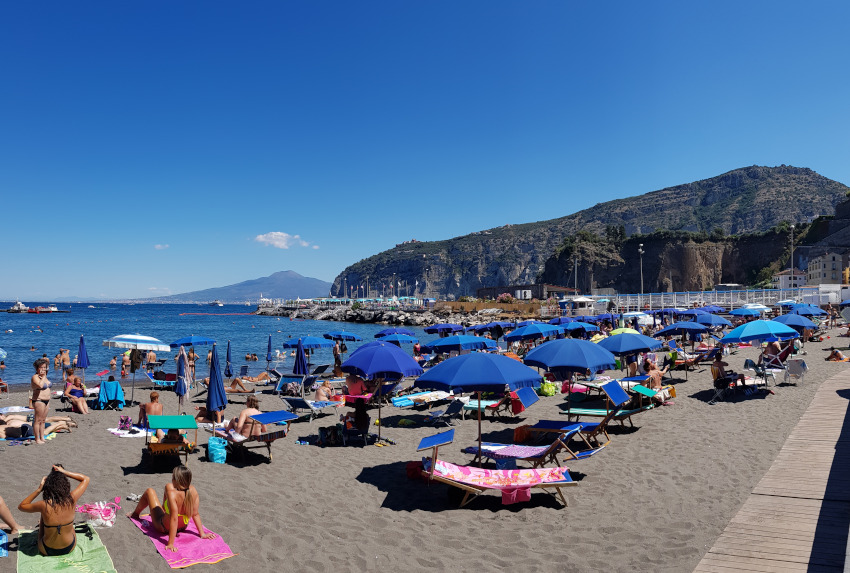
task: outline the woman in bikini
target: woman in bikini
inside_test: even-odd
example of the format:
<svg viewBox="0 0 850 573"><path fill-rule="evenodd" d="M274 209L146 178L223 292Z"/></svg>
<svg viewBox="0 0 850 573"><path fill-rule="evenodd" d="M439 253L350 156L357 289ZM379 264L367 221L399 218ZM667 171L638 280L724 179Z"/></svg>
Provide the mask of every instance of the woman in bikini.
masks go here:
<svg viewBox="0 0 850 573"><path fill-rule="evenodd" d="M199 502L199 496L194 486L191 485L192 473L186 466L180 465L173 470L172 479L165 487L162 506L153 488L148 488L144 493L136 508L128 517L138 519L143 510L150 507L151 524L159 533L168 533L168 543L165 548L173 552L178 551L174 544L178 533L186 528L192 518L202 539L214 539L215 534L205 532L198 512Z"/></svg>
<svg viewBox="0 0 850 573"><path fill-rule="evenodd" d="M32 396L31 400L34 413L33 431L36 444L42 444L46 443L44 438L45 422L47 415L49 403L51 395L50 388L51 384L47 377L47 372L49 368L49 361L45 359L38 359L33 363L36 373L31 379L31 384Z"/></svg>
<svg viewBox="0 0 850 573"><path fill-rule="evenodd" d="M71 371L69 371L64 396L70 400L75 410L81 414L88 414L89 412L85 395L85 387L82 382L82 380Z"/></svg>
<svg viewBox="0 0 850 573"><path fill-rule="evenodd" d="M26 416L8 415L4 416L0 414L0 438L7 439L24 439L34 437L33 426L27 422ZM78 425L67 417L56 416L46 418L46 425L45 436L52 433L65 431L70 433L72 428Z"/></svg>
<svg viewBox="0 0 850 573"><path fill-rule="evenodd" d="M71 553L76 546L76 536L74 528L75 507L77 502L86 490L89 483L89 477L81 474L66 471L62 466L57 464L47 476L43 477L37 490L24 499L18 507L21 512L41 514L37 539L39 551L43 556L59 556ZM69 478L81 482L71 491ZM34 501L40 492L43 498L39 501Z"/></svg>

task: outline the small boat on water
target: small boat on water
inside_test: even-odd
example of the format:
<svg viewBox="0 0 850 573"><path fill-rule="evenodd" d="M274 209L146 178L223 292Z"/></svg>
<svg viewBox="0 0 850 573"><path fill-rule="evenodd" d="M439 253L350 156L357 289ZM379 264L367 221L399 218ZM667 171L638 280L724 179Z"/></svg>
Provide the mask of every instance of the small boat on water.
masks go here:
<svg viewBox="0 0 850 573"><path fill-rule="evenodd" d="M41 314L42 313L50 313L59 312L59 308L54 305L49 305L47 306L35 306L37 307L27 309L27 313Z"/></svg>
<svg viewBox="0 0 850 573"><path fill-rule="evenodd" d="M209 302L209 306L219 307L223 307L223 303L222 302L218 300L215 300L210 303Z"/></svg>
<svg viewBox="0 0 850 573"><path fill-rule="evenodd" d="M16 301L16 302L12 307L7 310L7 312L12 313L27 313L30 309L20 301Z"/></svg>

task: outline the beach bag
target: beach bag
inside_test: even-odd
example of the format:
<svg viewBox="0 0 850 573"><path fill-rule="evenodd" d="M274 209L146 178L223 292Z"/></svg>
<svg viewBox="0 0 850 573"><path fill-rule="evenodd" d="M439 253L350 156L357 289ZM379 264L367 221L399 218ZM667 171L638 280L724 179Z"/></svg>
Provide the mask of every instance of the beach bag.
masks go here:
<svg viewBox="0 0 850 573"><path fill-rule="evenodd" d="M132 429L132 418L126 415L122 415L119 419L118 429L124 431L128 431Z"/></svg>
<svg viewBox="0 0 850 573"><path fill-rule="evenodd" d="M226 439L219 437L213 436L208 439L207 450L207 456L210 461L214 463L224 464L226 460Z"/></svg>
<svg viewBox="0 0 850 573"><path fill-rule="evenodd" d="M538 393L543 396L553 396L557 393L557 388L555 384L551 382L543 382Z"/></svg>
<svg viewBox="0 0 850 573"><path fill-rule="evenodd" d="M341 429L337 425L333 426L325 427L319 429L319 438L317 444L321 447L331 447L340 445L342 442Z"/></svg>
<svg viewBox="0 0 850 573"><path fill-rule="evenodd" d="M76 511L85 515L87 524L93 527L113 527L117 513L121 509L119 504L120 498L116 497L113 502L109 502L103 501L90 504L85 504L76 508Z"/></svg>

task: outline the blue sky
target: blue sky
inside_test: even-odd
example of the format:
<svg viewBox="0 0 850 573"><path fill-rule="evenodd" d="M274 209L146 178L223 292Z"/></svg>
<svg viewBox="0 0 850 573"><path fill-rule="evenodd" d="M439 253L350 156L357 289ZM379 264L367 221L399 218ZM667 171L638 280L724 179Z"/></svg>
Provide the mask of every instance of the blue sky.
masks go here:
<svg viewBox="0 0 850 573"><path fill-rule="evenodd" d="M506 2L490 0L457 2L9 2L0 6L0 234L2 241L0 299L46 300L64 296L135 298L223 286L285 270L330 281L347 265L409 239L438 240L502 225L556 218L605 201L706 178L747 165L795 164L850 185L850 152L846 28L850 7L841 2Z"/></svg>

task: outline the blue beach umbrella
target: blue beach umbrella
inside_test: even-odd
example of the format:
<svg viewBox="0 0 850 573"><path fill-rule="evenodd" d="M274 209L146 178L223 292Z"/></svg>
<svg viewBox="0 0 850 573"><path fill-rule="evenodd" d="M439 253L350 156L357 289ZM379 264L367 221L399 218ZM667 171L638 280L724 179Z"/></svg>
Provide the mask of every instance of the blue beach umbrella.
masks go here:
<svg viewBox="0 0 850 573"><path fill-rule="evenodd" d="M193 335L176 340L169 344L170 348L176 348L182 346L206 345L215 344L215 340L211 339L211 338Z"/></svg>
<svg viewBox="0 0 850 573"><path fill-rule="evenodd" d="M695 323L702 324L709 327L724 327L731 326L731 323L726 319L715 314L704 314L697 316Z"/></svg>
<svg viewBox="0 0 850 573"><path fill-rule="evenodd" d="M496 343L492 340L485 338L468 335L454 335L436 340L426 345L427 352L446 353L454 351L469 350L478 350L492 348L496 348Z"/></svg>
<svg viewBox="0 0 850 573"><path fill-rule="evenodd" d="M546 323L542 321L534 320L524 320L526 321L521 321L512 326L515 328L518 328L530 325L531 324L554 324L550 322ZM561 318L565 318L567 317L563 317Z"/></svg>
<svg viewBox="0 0 850 573"><path fill-rule="evenodd" d="M747 317L760 316L761 313L757 309L743 308L739 308L741 309L736 309L729 312L730 315L734 316Z"/></svg>
<svg viewBox="0 0 850 573"><path fill-rule="evenodd" d="M381 338L389 335L396 334L406 335L410 336L414 336L416 334L411 330L406 328L400 327L393 327L384 329L375 334L373 338Z"/></svg>
<svg viewBox="0 0 850 573"><path fill-rule="evenodd" d="M228 341L226 353L226 364L224 372L224 376L229 379L233 376L232 366L231 347L231 342L229 339Z"/></svg>
<svg viewBox="0 0 850 573"><path fill-rule="evenodd" d="M825 315L828 313L816 306L800 304L794 307L789 313L798 315L803 316L820 316Z"/></svg>
<svg viewBox="0 0 850 573"><path fill-rule="evenodd" d="M78 352L77 357L76 368L83 369L83 384L85 381L85 369L90 366L90 361L87 352L83 335L81 335L80 339Z"/></svg>
<svg viewBox="0 0 850 573"><path fill-rule="evenodd" d="M323 334L323 338L331 340L350 341L359 341L363 339L359 336L350 332L342 331L335 331Z"/></svg>
<svg viewBox="0 0 850 573"><path fill-rule="evenodd" d="M598 331L599 327L595 325L579 321L574 322L570 323L563 326L566 332L570 332L581 331L587 333L587 332Z"/></svg>
<svg viewBox="0 0 850 573"><path fill-rule="evenodd" d="M816 327L815 323L801 315L788 313L774 318L772 320L788 326L801 333L805 329L815 329Z"/></svg>
<svg viewBox="0 0 850 573"><path fill-rule="evenodd" d="M677 313L679 317L697 317L702 315L711 314L707 310L701 309L689 309Z"/></svg>
<svg viewBox="0 0 850 573"><path fill-rule="evenodd" d="M735 328L726 334L720 341L724 344L748 342L755 340L766 341L783 340L787 340L799 337L799 334L791 327L776 321L770 320L755 320Z"/></svg>
<svg viewBox="0 0 850 573"><path fill-rule="evenodd" d="M451 358L436 365L419 377L414 384L415 388L434 389L459 394L465 392L478 392L478 401L479 459L481 450L481 392L486 391L504 392L506 388L511 391L524 387L532 387L540 384L542 377L537 371L513 359L503 355L483 353L472 353Z"/></svg>
<svg viewBox="0 0 850 573"><path fill-rule="evenodd" d="M297 339L290 339L283 343L283 348L297 348L299 344L305 349L328 348L332 347L333 343L326 339L313 336L304 336Z"/></svg>
<svg viewBox="0 0 850 573"><path fill-rule="evenodd" d="M406 344L414 344L418 342L417 338L413 336L401 334L392 334L384 336L379 340L382 342L389 342L398 346L403 343Z"/></svg>
<svg viewBox="0 0 850 573"><path fill-rule="evenodd" d="M704 333L708 331L708 327L699 323L686 321L687 322L676 322L656 332L653 337L672 335L691 335Z"/></svg>
<svg viewBox="0 0 850 573"><path fill-rule="evenodd" d="M563 325L568 324L574 322L574 319L567 317L556 317L556 318L549 320L548 323L554 325Z"/></svg>
<svg viewBox="0 0 850 573"><path fill-rule="evenodd" d="M443 335L464 330L464 327L461 325L449 323L442 323L434 325L425 328L424 331L427 333L432 334L437 333Z"/></svg>
<svg viewBox="0 0 850 573"><path fill-rule="evenodd" d="M175 389L175 393L178 397L178 414L183 411L183 398L187 392L186 373L187 369L186 364L187 359L184 348L180 345L177 358L177 368Z"/></svg>
<svg viewBox="0 0 850 573"><path fill-rule="evenodd" d="M596 344L608 350L615 355L621 355L634 354L640 352L647 352L661 348L662 342L653 338L641 334L627 333L622 333L603 339Z"/></svg>
<svg viewBox="0 0 850 573"><path fill-rule="evenodd" d="M615 367L616 358L611 352L595 343L583 340L573 339L560 339L545 342L528 353L524 360L525 364L547 369L552 369L556 368L576 372L607 370Z"/></svg>
<svg viewBox="0 0 850 573"><path fill-rule="evenodd" d="M548 324L531 324L517 329L505 336L505 340L510 342L518 340L528 340L555 336L564 332L564 327Z"/></svg>
<svg viewBox="0 0 850 573"><path fill-rule="evenodd" d="M206 406L208 413L219 412L223 411L226 407L227 403L227 399L215 343L213 347L208 389L206 401Z"/></svg>
<svg viewBox="0 0 850 573"><path fill-rule="evenodd" d="M702 308L702 310L704 310L708 312L713 314L716 313L725 312L724 308L717 305L707 305Z"/></svg>

